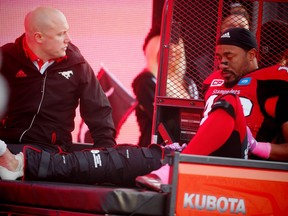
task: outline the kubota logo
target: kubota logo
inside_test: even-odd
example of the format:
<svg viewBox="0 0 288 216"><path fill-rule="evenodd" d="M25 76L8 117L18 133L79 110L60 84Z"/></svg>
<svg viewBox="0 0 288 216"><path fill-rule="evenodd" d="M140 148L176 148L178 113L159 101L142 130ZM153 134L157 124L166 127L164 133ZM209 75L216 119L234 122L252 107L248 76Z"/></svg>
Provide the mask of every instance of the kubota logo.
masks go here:
<svg viewBox="0 0 288 216"><path fill-rule="evenodd" d="M217 211L220 213L227 213L240 214L238 213L246 214L246 212L245 203L243 199L224 197L225 196L218 197L211 195L193 194L185 193L184 196L184 208L189 208L199 210Z"/></svg>

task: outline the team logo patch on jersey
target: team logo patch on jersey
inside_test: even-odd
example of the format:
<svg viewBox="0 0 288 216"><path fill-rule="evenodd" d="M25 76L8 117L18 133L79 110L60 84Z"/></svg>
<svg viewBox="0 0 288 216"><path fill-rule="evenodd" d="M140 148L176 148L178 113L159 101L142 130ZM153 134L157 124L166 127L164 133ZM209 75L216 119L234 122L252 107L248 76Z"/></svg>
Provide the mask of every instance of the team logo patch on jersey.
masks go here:
<svg viewBox="0 0 288 216"><path fill-rule="evenodd" d="M251 77L246 77L248 78L242 78L238 83L238 85L242 86L245 85L249 85L251 81Z"/></svg>
<svg viewBox="0 0 288 216"><path fill-rule="evenodd" d="M216 86L222 86L224 84L224 80L220 79L214 79L211 83L211 87Z"/></svg>
<svg viewBox="0 0 288 216"><path fill-rule="evenodd" d="M69 70L71 71L57 72L60 74L67 79L68 79L73 75L73 71Z"/></svg>

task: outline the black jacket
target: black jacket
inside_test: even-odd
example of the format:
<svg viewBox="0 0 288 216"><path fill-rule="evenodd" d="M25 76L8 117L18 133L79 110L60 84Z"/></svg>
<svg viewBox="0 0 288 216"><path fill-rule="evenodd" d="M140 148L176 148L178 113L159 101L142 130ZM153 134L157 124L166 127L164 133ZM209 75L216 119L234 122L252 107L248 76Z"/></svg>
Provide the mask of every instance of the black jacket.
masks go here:
<svg viewBox="0 0 288 216"><path fill-rule="evenodd" d="M93 71L76 46L70 43L66 52L67 58L48 67L44 74L42 75L23 51L22 42L24 35L15 40L15 42L4 45L1 49L3 58L1 72L8 81L10 88L10 94L8 110L2 121L0 128L0 138L8 143L19 143L56 144L67 149L72 143L72 137L71 133L74 129L74 123L75 111L79 102L81 116L89 127L96 147L105 147L115 145L115 131L111 113L111 106L96 77Z"/></svg>

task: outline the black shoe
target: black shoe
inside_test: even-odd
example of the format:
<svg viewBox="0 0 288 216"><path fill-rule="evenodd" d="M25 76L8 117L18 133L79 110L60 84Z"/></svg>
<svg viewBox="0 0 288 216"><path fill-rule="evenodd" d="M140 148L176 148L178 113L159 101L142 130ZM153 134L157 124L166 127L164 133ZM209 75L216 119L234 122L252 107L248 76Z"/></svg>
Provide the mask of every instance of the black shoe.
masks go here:
<svg viewBox="0 0 288 216"><path fill-rule="evenodd" d="M146 174L148 175L140 176L136 177L136 184L138 187L150 189L155 191L160 192L161 190L161 185L162 183L160 178L155 174Z"/></svg>

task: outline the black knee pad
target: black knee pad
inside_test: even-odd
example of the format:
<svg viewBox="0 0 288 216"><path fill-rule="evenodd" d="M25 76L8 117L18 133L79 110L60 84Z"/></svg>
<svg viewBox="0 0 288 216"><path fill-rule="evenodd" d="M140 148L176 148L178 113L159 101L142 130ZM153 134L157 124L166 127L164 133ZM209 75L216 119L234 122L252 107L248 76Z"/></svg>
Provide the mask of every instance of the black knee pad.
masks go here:
<svg viewBox="0 0 288 216"><path fill-rule="evenodd" d="M227 95L225 95L221 96L216 102L215 101L211 108L211 112L215 111L216 109L220 108L224 110L234 119L236 118L235 111L232 105L224 99L222 99L222 98ZM229 95L233 95L231 96L237 97L233 94L229 94Z"/></svg>

